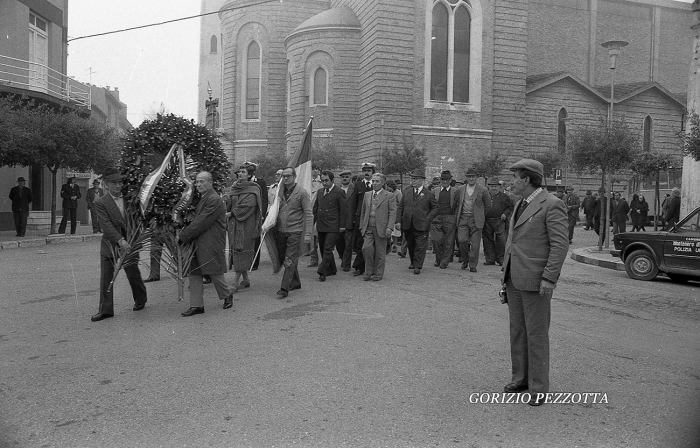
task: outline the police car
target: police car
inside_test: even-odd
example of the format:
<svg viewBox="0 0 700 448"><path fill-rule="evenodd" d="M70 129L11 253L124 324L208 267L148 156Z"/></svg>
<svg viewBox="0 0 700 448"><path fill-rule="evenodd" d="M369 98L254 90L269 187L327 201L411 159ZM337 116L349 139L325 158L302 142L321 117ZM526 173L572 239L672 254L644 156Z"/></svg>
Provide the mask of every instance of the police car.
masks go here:
<svg viewBox="0 0 700 448"><path fill-rule="evenodd" d="M639 280L653 280L661 271L674 281L684 282L693 279L700 280L700 206L679 221L670 231L630 232L617 234L614 238L614 246L625 266L626 272L631 278Z"/></svg>

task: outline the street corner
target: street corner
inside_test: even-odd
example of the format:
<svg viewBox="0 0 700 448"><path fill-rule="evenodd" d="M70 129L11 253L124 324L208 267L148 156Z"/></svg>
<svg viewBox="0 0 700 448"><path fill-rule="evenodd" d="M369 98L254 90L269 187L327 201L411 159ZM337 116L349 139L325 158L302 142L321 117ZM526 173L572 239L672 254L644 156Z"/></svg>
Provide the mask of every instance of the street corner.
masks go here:
<svg viewBox="0 0 700 448"><path fill-rule="evenodd" d="M53 236L51 235L46 239L45 244L61 244L80 243L84 242L84 235L74 235L66 236L68 235Z"/></svg>
<svg viewBox="0 0 700 448"><path fill-rule="evenodd" d="M578 262L614 270L623 271L625 270L624 263L617 257L612 254L610 249L604 249L600 250L596 247L585 247L583 248L574 249L571 253L570 258Z"/></svg>

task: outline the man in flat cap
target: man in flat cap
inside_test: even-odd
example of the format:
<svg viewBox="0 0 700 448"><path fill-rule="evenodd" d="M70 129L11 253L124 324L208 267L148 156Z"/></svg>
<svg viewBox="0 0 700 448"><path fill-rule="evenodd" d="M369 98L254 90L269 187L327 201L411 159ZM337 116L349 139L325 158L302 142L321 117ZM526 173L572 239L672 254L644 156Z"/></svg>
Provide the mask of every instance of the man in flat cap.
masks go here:
<svg viewBox="0 0 700 448"><path fill-rule="evenodd" d="M572 244L573 242L573 238L574 230L579 218L580 199L572 186L566 186L566 193L563 200L567 208L568 230L569 243Z"/></svg>
<svg viewBox="0 0 700 448"><path fill-rule="evenodd" d="M465 269L469 267L470 272L476 272L478 262L481 243L482 231L485 221L485 213L491 206L491 197L487 189L482 186L477 184L477 174L473 169L469 169L466 174L466 184L460 187L460 195L461 199L458 205L456 213L457 225L457 236L460 252L461 269Z"/></svg>
<svg viewBox="0 0 700 448"><path fill-rule="evenodd" d="M446 170L441 173L440 179L440 187L433 189L432 193L436 196L438 207L438 213L431 224L430 235L433 245L435 256L435 266L446 270L452 256L456 226L456 210L461 198L459 189L455 188L451 186L452 176L450 170Z"/></svg>
<svg viewBox="0 0 700 448"><path fill-rule="evenodd" d="M581 204L581 208L583 211L586 218L586 224L584 228L587 231L591 229L593 225L593 218L597 199L593 195L592 190L587 190L584 198Z"/></svg>
<svg viewBox="0 0 700 448"><path fill-rule="evenodd" d="M17 180L17 186L11 188L9 194L16 232L16 237L24 237L25 235L29 210L29 205L32 201L32 193L30 189L25 186L26 181L24 177L19 177Z"/></svg>
<svg viewBox="0 0 700 448"><path fill-rule="evenodd" d="M355 260L352 264L353 271L352 276L358 276L363 275L365 271L365 262L362 249L364 242L360 227L360 219L365 192L372 191L371 178L374 173L377 165L367 162L362 164L362 171L363 177L358 179L354 185L353 192L349 200L350 210L350 215L353 222L349 223L354 232L354 250L356 254Z"/></svg>
<svg viewBox="0 0 700 448"><path fill-rule="evenodd" d="M93 206L97 209L98 219L103 232L100 251L100 299L98 313L90 317L94 323L114 316L113 287L110 283L114 274L114 252L130 251L130 245L126 239L126 217L127 209L122 194L123 181L119 170L115 168L108 168L102 178L107 190L106 194L96 200ZM125 266L124 271L131 287L134 302L133 311L139 311L143 309L147 301L147 292L137 262Z"/></svg>
<svg viewBox="0 0 700 448"><path fill-rule="evenodd" d="M499 266L503 266L503 261L506 239L506 224L512 213L513 209L513 203L508 195L501 191L501 187L497 178L491 178L488 182L488 187L492 203L490 208L486 211L483 232L483 244L485 259L484 265L493 265L497 263Z"/></svg>
<svg viewBox="0 0 700 448"><path fill-rule="evenodd" d="M100 228L99 221L96 208L94 206L94 202L98 199L104 195L104 191L100 186L100 181L96 178L93 182L93 187L88 190L86 196L86 201L88 210L91 216L93 231L93 233L98 233L101 231Z"/></svg>
<svg viewBox="0 0 700 448"><path fill-rule="evenodd" d="M438 213L438 205L433 193L424 187L425 177L424 170L416 169L410 173L412 186L404 189L401 200L398 205L396 216L396 229L403 231L403 235L406 240L411 263L408 268L413 270L414 274L420 274L427 249L427 241L431 222Z"/></svg>
<svg viewBox="0 0 700 448"><path fill-rule="evenodd" d="M529 404L535 406L543 404L545 395L549 390L549 331L551 312L551 298L568 251L567 214L565 204L541 186L544 172L542 163L531 159L522 159L509 167L513 174L512 182L514 193L523 198L516 204L514 213L510 220L510 230L506 246L502 281L506 288L509 311L512 372L511 382L504 387L506 393L515 393L528 390L532 398Z"/></svg>

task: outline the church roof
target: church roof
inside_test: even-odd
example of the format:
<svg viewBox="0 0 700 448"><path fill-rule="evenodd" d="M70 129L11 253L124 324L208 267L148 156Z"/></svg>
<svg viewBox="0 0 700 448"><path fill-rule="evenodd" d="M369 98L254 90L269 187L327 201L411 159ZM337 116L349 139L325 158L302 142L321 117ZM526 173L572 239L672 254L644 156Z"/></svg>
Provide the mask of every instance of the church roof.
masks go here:
<svg viewBox="0 0 700 448"><path fill-rule="evenodd" d="M526 93L528 94L561 80L567 78L604 101L610 103L610 85L606 85L592 86L569 72L554 72L528 76L526 79ZM657 82L651 81L644 82L624 83L615 84L614 93L614 103L620 103L651 89L655 89L668 99L677 104L680 108L685 107L686 98L684 94L673 94L666 89Z"/></svg>
<svg viewBox="0 0 700 448"><path fill-rule="evenodd" d="M324 11L310 18L297 27L289 36L302 32L321 29L338 28L354 29L361 30L361 23L352 9L347 6L342 6Z"/></svg>

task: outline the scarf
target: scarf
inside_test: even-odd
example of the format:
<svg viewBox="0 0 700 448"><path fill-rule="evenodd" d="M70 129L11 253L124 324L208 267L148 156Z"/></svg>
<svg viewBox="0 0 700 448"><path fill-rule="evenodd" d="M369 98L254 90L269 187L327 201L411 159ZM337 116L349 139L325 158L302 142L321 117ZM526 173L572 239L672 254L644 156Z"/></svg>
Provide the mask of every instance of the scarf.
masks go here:
<svg viewBox="0 0 700 448"><path fill-rule="evenodd" d="M255 234L246 236L249 238L256 238L259 234L262 206L260 192L260 188L256 182L239 180L232 186L230 195L231 199L231 217L241 223L255 214ZM243 248L245 236L244 229L242 225L236 225L232 243L234 248Z"/></svg>

